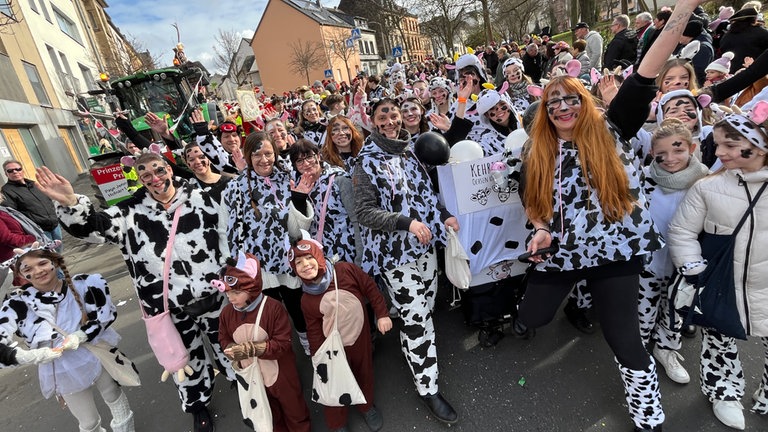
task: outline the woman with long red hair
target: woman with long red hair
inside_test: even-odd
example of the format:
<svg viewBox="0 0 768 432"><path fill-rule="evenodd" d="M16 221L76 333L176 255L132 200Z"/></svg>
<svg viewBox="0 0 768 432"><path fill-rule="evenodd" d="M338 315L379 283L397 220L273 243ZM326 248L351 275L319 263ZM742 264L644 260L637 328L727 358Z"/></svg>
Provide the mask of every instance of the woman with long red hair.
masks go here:
<svg viewBox="0 0 768 432"><path fill-rule="evenodd" d="M350 161L353 157L357 156L363 144L364 139L362 135L356 128L354 124L349 118L340 115L331 119L328 124L324 144L321 149L320 153L322 160L330 164L341 168L348 172L351 170Z"/></svg>
<svg viewBox="0 0 768 432"><path fill-rule="evenodd" d="M533 229L528 248L536 269L529 276L527 290L514 325L515 333L530 338L534 329L549 323L576 281L586 280L591 291L605 338L614 353L621 374L630 415L637 431L660 431L664 420L655 365L642 343L638 321L638 305L639 275L643 266L643 257L661 246L641 189L641 176L633 160L633 153L628 141L641 127L656 92L654 79L675 47L691 13L702 0L684 0L679 2L663 31L634 74L625 80L605 116L600 112L590 94L576 78L565 76L553 78L546 86L522 159L521 196ZM538 253L540 249L551 247L546 254Z"/></svg>

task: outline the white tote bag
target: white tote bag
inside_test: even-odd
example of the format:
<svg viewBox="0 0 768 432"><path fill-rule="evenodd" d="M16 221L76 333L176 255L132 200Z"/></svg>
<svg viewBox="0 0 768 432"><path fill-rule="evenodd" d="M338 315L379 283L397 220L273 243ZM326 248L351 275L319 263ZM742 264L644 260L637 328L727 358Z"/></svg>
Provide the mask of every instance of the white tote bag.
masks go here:
<svg viewBox="0 0 768 432"><path fill-rule="evenodd" d="M235 371L239 376L237 380L238 388L238 393L241 411L244 422L254 429L257 432L272 432L273 428L273 422L271 410L259 364L258 358L254 358L252 363L246 367ZM268 297L264 296L260 306L251 339L255 342L263 310Z"/></svg>
<svg viewBox="0 0 768 432"><path fill-rule="evenodd" d="M455 286L460 289L468 289L471 281L471 274L469 266L469 259L455 232L451 227L447 227L447 246L445 252L445 269L448 280Z"/></svg>
<svg viewBox="0 0 768 432"><path fill-rule="evenodd" d="M336 292L336 312L333 330L312 358L313 368L313 388L311 397L313 401L326 406L345 406L365 404L366 400L349 366L346 356L342 338L338 330L338 287L337 278L334 269L333 276Z"/></svg>

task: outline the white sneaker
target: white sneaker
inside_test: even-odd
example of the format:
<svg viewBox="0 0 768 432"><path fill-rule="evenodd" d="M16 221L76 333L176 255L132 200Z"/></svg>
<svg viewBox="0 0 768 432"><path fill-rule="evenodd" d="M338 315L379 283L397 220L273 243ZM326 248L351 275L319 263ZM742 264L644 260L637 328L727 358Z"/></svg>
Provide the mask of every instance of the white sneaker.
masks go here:
<svg viewBox="0 0 768 432"><path fill-rule="evenodd" d="M310 348L306 332L297 332L299 339L301 345L304 351L307 356L310 356Z"/></svg>
<svg viewBox="0 0 768 432"><path fill-rule="evenodd" d="M690 377L688 373L680 363L684 359L677 351L672 350L661 349L654 345L653 356L665 370L668 377L673 381L680 384L686 384L690 382Z"/></svg>
<svg viewBox="0 0 768 432"><path fill-rule="evenodd" d="M713 400L713 411L717 419L727 426L736 429L741 430L745 430L745 421L742 404L738 401L733 401Z"/></svg>

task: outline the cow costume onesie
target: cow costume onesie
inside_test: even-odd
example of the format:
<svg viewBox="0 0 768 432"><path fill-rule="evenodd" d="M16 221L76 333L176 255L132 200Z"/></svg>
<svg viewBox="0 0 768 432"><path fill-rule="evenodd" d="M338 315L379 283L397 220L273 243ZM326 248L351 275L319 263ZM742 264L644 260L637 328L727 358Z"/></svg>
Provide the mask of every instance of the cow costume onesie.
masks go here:
<svg viewBox="0 0 768 432"><path fill-rule="evenodd" d="M75 195L66 178L55 176L45 167L38 170L42 190L57 203L57 213L64 227L74 236L93 242L108 242L119 246L133 281L141 307L147 315L153 316L164 312L163 291L164 263L175 212L179 213L168 278L168 310L189 354L192 373L188 378L174 376L183 410L195 414L195 431L209 431L212 426L207 408L211 398L214 376L214 361L222 375L231 381L235 378L230 362L218 345L218 316L224 304L224 296L210 285L228 252L226 241L226 214L224 208L209 195L185 182L174 178L170 167L157 153L145 153L137 158L134 165L145 187L135 193L133 197L103 211L96 211L87 196ZM211 360L203 344L206 337L216 357Z"/></svg>
<svg viewBox="0 0 768 432"><path fill-rule="evenodd" d="M366 422L372 431L378 431L384 423L374 404L372 345L371 336L368 325L368 314L365 305L366 301L370 302L375 313L380 330L384 333L392 327L385 301L371 277L354 264L346 262L338 262L333 264L324 257L321 245L314 240L300 240L291 250L289 257L292 267L302 280L303 293L301 306L307 322L307 331L312 355L316 353L333 329L335 318L338 318L338 329L344 343L346 358L367 403L357 406L358 411L362 412ZM324 409L326 424L330 430L343 430L347 422L348 406L336 407L326 406Z"/></svg>
<svg viewBox="0 0 768 432"><path fill-rule="evenodd" d="M362 268L370 274L380 276L390 291L390 296L403 322L400 335L403 351L413 375L417 391L437 419L449 423L457 421L458 415L438 391L438 373L434 326L432 315L437 288L437 262L434 250L437 240L443 241L443 222L459 225L447 212L441 212L437 197L425 168L410 149L408 132L401 128L403 121L398 107L392 99L384 99L373 106L372 120L376 130L368 138L359 154L353 173L353 183L355 187L355 206L365 246Z"/></svg>
<svg viewBox="0 0 768 432"><path fill-rule="evenodd" d="M212 282L213 286L227 294L231 303L225 306L220 315L219 341L221 346L226 348L224 352L232 359L236 370L246 367L254 361L258 361L270 406L275 432L310 432L309 411L303 396L291 342L291 326L286 309L277 301L262 294L262 277L258 259L253 255L240 252L237 262L230 259L225 267L221 268L220 278ZM255 342L252 338L255 323L262 301L264 306ZM247 294L247 298L242 305L235 305L240 299L234 299L238 292ZM239 391L244 391L243 379L238 375Z"/></svg>
<svg viewBox="0 0 768 432"><path fill-rule="evenodd" d="M30 281L22 289L14 291L3 303L0 309L0 345L11 345L14 333L22 337L31 349L13 348L12 357L0 363L0 368L20 364L37 364L41 391L46 399L54 395L66 402L68 408L78 421L80 432L105 432L93 396L93 389L97 388L112 414L111 429L115 432L134 432L134 419L127 398L113 378L102 367L100 361L83 343L104 343L112 347L116 347L121 337L109 326L116 320L116 308L111 300L107 284L101 275L80 274L70 277L62 256L35 243L26 250L17 249L14 257L4 265L15 265L15 273Z"/></svg>

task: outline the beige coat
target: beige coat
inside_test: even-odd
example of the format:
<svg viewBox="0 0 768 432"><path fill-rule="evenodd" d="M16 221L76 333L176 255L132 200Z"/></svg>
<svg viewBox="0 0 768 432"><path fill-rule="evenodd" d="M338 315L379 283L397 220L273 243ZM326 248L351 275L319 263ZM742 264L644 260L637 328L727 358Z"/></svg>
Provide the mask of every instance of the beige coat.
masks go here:
<svg viewBox="0 0 768 432"><path fill-rule="evenodd" d="M729 170L704 178L691 187L672 220L669 227L668 244L671 256L676 267L702 260L700 245L697 238L701 231L714 234L731 234L749 206L748 189L750 198L755 195L764 182L768 181L768 167L756 172L744 173L739 170ZM768 189L760 198L754 210L737 235L734 253L734 275L738 310L748 335L768 337L768 246Z"/></svg>

